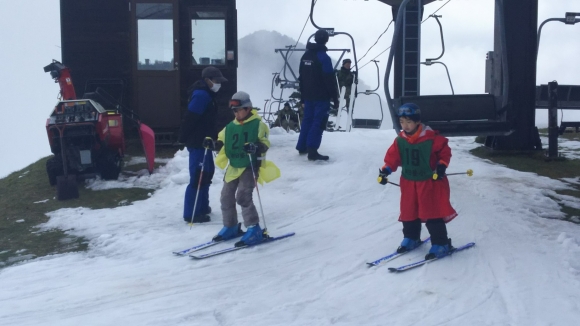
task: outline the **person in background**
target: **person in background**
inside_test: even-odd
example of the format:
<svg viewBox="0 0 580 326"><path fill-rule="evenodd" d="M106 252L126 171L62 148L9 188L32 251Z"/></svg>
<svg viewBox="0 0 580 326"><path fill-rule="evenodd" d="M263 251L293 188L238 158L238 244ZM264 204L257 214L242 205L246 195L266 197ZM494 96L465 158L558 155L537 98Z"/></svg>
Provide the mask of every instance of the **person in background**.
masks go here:
<svg viewBox="0 0 580 326"><path fill-rule="evenodd" d="M274 121L274 126L281 127L288 131L289 130L297 130L298 118L297 114L291 107L289 102L286 102L283 108L274 114L277 116L275 123Z"/></svg>
<svg viewBox="0 0 580 326"><path fill-rule="evenodd" d="M350 106L350 97L352 89L352 85L354 81L354 74L351 70L351 60L347 58L342 61L342 66L340 70L336 70L337 77L339 86L339 93L344 86L345 89L344 98L346 102L345 106L348 113Z"/></svg>
<svg viewBox="0 0 580 326"><path fill-rule="evenodd" d="M325 45L329 39L329 35L326 30L320 29L314 35L315 43L308 42L307 49L300 61L299 74L299 80L301 99L304 104L304 116L299 137L296 148L300 154L308 153L308 160L329 160L328 156L322 155L318 152L321 142L323 132L326 128L329 115L330 105L331 100L334 102L333 107L337 110L339 104L338 97L339 97L337 81L333 68L331 60L327 53L327 48Z"/></svg>
<svg viewBox="0 0 580 326"><path fill-rule="evenodd" d="M203 147L203 142L206 137L217 138L217 104L214 97L219 90L222 82L227 82L218 68L210 66L202 70L202 79L194 83L191 87L191 97L181 127L179 141L185 144L189 153L189 168L190 180L185 192L183 218L188 223L202 223L210 221L209 188L215 171L212 153ZM203 165L203 174L201 173Z"/></svg>

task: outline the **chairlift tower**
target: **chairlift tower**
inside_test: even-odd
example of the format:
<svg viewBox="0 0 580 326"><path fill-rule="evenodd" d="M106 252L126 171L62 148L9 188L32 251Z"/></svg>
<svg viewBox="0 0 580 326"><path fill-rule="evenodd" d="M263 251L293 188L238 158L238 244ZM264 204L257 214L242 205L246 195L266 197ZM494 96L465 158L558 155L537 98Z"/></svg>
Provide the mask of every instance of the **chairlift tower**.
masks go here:
<svg viewBox="0 0 580 326"><path fill-rule="evenodd" d="M378 0L391 6L396 27L393 45L394 57L394 86L393 103L389 103L394 128L398 128L394 104L401 104L412 100L417 102L421 107L427 122L447 136L488 135L486 145L494 149L505 150L532 150L537 148L539 136L535 124L535 94L538 0L515 1L495 0L494 43L494 67L489 70L495 72L489 95L483 94L431 96L421 96L420 89L421 24L424 6L435 0ZM391 102L388 85L384 85L389 102ZM390 59L386 69L390 73Z"/></svg>
<svg viewBox="0 0 580 326"><path fill-rule="evenodd" d="M424 6L436 0L422 0L419 5L419 0L412 0L404 9L402 35L397 44L398 52L395 56L394 83L394 97L398 98L402 96L416 96L420 95L420 71L421 49L421 24ZM403 0L378 0L391 6L393 15L393 20L395 20L398 12Z"/></svg>

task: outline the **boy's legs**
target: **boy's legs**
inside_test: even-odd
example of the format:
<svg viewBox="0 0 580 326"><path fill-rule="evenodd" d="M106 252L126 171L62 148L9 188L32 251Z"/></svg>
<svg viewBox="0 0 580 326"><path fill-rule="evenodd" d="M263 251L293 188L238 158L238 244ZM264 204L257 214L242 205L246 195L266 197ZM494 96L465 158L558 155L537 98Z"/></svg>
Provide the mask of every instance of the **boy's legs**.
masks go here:
<svg viewBox="0 0 580 326"><path fill-rule="evenodd" d="M429 232L431 237L431 241L432 245L437 245L441 246L448 245L449 241L445 223L442 217L437 219L430 219L426 222L426 226Z"/></svg>
<svg viewBox="0 0 580 326"><path fill-rule="evenodd" d="M223 219L223 223L225 227L231 227L235 226L238 222L237 218L236 201L235 195L240 179L236 179L226 183L224 180L224 185L221 192L220 200Z"/></svg>
<svg viewBox="0 0 580 326"><path fill-rule="evenodd" d="M250 167L247 167L239 178L239 183L237 188L237 192L235 196L235 200L242 208L242 215L244 222L244 226L248 227L254 225L259 224L259 216L256 208L253 202L252 198L253 190L255 186L254 176L253 175ZM257 178L257 171L256 176Z"/></svg>
<svg viewBox="0 0 580 326"><path fill-rule="evenodd" d="M414 240L418 240L420 239L421 227L421 220L419 219L415 219L417 220L406 222L402 222L403 224L403 232L404 238L408 238Z"/></svg>

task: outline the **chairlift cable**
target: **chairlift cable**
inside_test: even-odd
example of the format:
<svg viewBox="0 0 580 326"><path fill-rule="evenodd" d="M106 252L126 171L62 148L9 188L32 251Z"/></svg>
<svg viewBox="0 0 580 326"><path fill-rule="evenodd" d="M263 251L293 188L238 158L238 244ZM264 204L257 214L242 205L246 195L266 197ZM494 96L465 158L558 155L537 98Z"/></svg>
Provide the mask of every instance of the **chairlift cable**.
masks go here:
<svg viewBox="0 0 580 326"><path fill-rule="evenodd" d="M452 0L449 0L445 3L430 15L424 20L420 23L422 24L430 18L431 18L431 16L435 14L439 11ZM385 52L389 50L391 47L390 45L389 47L380 53L368 62L359 68L359 71L365 66L372 62L372 60L374 60Z"/></svg>
<svg viewBox="0 0 580 326"><path fill-rule="evenodd" d="M421 22L423 23L429 19L430 17L431 19L431 16L435 14L451 1L452 0L448 0L447 2L440 7L438 8L440 9L438 9L430 15L424 20Z"/></svg>
<svg viewBox="0 0 580 326"><path fill-rule="evenodd" d="M302 35L309 20L310 16L311 15L308 15L302 29L296 42L294 46L294 48L296 47L299 42L300 39ZM293 51L289 54L288 59L292 56L292 54L295 52ZM279 73L281 73L283 69L283 67L282 67ZM315 0L314 4L316 4L317 0Z"/></svg>
<svg viewBox="0 0 580 326"><path fill-rule="evenodd" d="M357 63L361 61L369 52L378 42L383 35L387 32L389 28L392 24L394 22L392 19L391 21L388 25L386 29L381 33L375 42L366 52L358 61Z"/></svg>

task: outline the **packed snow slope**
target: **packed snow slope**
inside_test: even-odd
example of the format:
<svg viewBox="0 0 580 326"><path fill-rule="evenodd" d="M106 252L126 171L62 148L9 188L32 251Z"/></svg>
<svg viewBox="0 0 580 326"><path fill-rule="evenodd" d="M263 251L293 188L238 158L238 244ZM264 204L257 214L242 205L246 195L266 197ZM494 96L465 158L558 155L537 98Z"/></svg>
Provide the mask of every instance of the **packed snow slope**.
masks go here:
<svg viewBox="0 0 580 326"><path fill-rule="evenodd" d="M281 168L282 177L260 189L267 226L273 236L296 231L295 237L199 261L175 256L170 252L210 240L221 228L219 201L223 172L216 172L210 192L212 222L190 228L182 221L182 201L188 178L187 151L180 151L152 176L123 179L114 183L95 182L93 189L119 185L155 185L159 188L148 200L112 209L64 209L51 213L46 228L58 227L90 240L89 251L46 257L0 270L0 325L402 325L579 325L580 314L580 228L574 224L557 220L561 215L554 190L569 187L568 183L512 170L472 156L467 151L476 146L472 138L454 138L450 140L453 156L448 172L462 172L473 168L475 176L450 176L451 201L460 215L447 226L455 245L476 242L475 248L400 274L389 273L387 267L405 264L423 258L429 245L377 268L368 268L365 263L392 252L402 240L401 225L398 221L400 193L398 186L380 186L376 180L386 150L396 137L393 131L357 130L350 133L325 133L320 152L331 156L330 162L310 162L293 149L298 136L274 129L271 136L272 147L267 156ZM397 170L389 181L398 182L400 174ZM231 245L221 244L206 251Z"/></svg>

